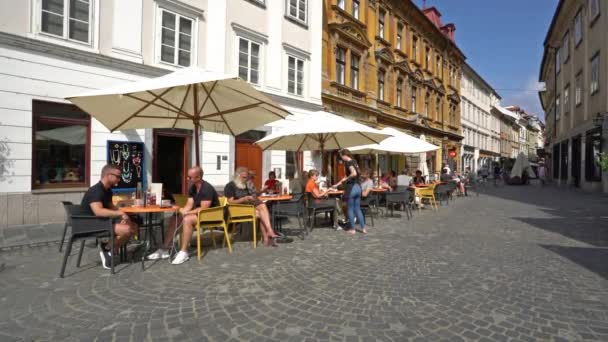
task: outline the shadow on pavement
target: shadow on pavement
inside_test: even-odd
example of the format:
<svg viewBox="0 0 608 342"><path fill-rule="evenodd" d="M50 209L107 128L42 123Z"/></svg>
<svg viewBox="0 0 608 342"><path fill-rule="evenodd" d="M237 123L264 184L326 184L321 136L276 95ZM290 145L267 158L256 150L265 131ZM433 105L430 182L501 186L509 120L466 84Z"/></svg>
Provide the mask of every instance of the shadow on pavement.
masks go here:
<svg viewBox="0 0 608 342"><path fill-rule="evenodd" d="M546 213L545 217L526 217L524 213L510 218L520 221L549 232L560 234L565 237L589 244L598 247L608 247L608 196L595 193L587 193L576 189L532 186L507 186L491 189L481 192L485 195L534 206L536 210Z"/></svg>
<svg viewBox="0 0 608 342"><path fill-rule="evenodd" d="M598 247L608 247L608 221L597 217L560 216L558 211L552 211L544 210L557 217L551 218L538 218L514 217L513 219L520 221L549 232L560 234L565 237L589 244Z"/></svg>
<svg viewBox="0 0 608 342"><path fill-rule="evenodd" d="M608 263L605 261L608 260L608 248L580 247L572 247L552 245L546 245L540 244L540 246L561 256L566 258L608 280Z"/></svg>

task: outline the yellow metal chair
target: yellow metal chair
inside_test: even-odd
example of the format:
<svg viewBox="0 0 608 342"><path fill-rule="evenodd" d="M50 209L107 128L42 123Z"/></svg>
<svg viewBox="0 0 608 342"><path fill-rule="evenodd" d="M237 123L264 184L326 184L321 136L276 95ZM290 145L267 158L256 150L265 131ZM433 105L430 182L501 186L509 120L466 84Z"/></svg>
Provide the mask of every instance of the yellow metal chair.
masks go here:
<svg viewBox="0 0 608 342"><path fill-rule="evenodd" d="M228 246L229 253L231 253L232 249L228 231L228 225L225 219L225 201L220 201L220 206L199 210L196 228L197 232L197 256L199 261L201 257L201 248L202 250L201 237L202 229L222 228L224 232L224 240ZM213 244L216 245L215 239L215 235L212 235Z"/></svg>
<svg viewBox="0 0 608 342"><path fill-rule="evenodd" d="M438 209L437 202L435 196L435 190L436 184L430 184L429 186L422 188L420 188L416 189L417 194L420 198L421 205L423 199L428 199L431 206L436 210ZM420 211L420 207L419 205L419 209Z"/></svg>
<svg viewBox="0 0 608 342"><path fill-rule="evenodd" d="M228 212L228 218L227 223L233 232L234 230L234 226L238 223L244 223L251 222L253 227L253 247L256 248L257 246L257 240L256 236L257 228L256 224L257 224L256 210L254 206L249 204L227 204Z"/></svg>
<svg viewBox="0 0 608 342"><path fill-rule="evenodd" d="M181 208L185 207L186 203L187 203L188 197L187 195L179 194L174 194L172 195L175 201L175 205Z"/></svg>

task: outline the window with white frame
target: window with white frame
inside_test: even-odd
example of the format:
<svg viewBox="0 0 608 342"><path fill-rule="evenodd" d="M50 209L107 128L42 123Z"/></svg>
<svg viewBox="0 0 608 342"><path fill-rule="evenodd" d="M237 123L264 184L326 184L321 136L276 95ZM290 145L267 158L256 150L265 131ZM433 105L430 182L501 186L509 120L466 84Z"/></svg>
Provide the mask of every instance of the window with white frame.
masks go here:
<svg viewBox="0 0 608 342"><path fill-rule="evenodd" d="M402 49L402 36L403 26L400 22L397 26L397 33L396 40L397 38L396 44L396 48L400 50Z"/></svg>
<svg viewBox="0 0 608 342"><path fill-rule="evenodd" d="M292 56L288 56L288 92L292 94L303 96L304 65L304 61Z"/></svg>
<svg viewBox="0 0 608 342"><path fill-rule="evenodd" d="M359 0L352 0L352 14L354 18L358 19L360 18L359 9L360 5Z"/></svg>
<svg viewBox="0 0 608 342"><path fill-rule="evenodd" d="M398 78L397 80L396 89L396 104L398 107L402 107L402 86L403 80L402 78Z"/></svg>
<svg viewBox="0 0 608 342"><path fill-rule="evenodd" d="M575 105L578 105L582 103L582 87L583 83L582 78L582 71L576 75L575 84Z"/></svg>
<svg viewBox="0 0 608 342"><path fill-rule="evenodd" d="M564 99L564 114L568 114L569 112L569 85L565 85L567 86L564 89L564 95L563 93Z"/></svg>
<svg viewBox="0 0 608 342"><path fill-rule="evenodd" d="M239 36L239 51L238 55L239 75L240 78L250 83L259 85L260 81L259 77L260 67L261 45L257 43Z"/></svg>
<svg viewBox="0 0 608 342"><path fill-rule="evenodd" d="M600 66L599 54L598 52L591 60L590 73L591 73L590 78L590 91L591 95L595 94L599 89Z"/></svg>
<svg viewBox="0 0 608 342"><path fill-rule="evenodd" d="M600 1L598 0L589 0L589 18L590 22L594 20L600 13Z"/></svg>
<svg viewBox="0 0 608 342"><path fill-rule="evenodd" d="M337 47L336 52L336 81L340 84L344 85L345 83L345 77L346 57L346 50L340 47Z"/></svg>
<svg viewBox="0 0 608 342"><path fill-rule="evenodd" d="M91 32L92 10L92 4L93 0L41 0L40 14L40 32L46 34L58 37L63 39L90 44L92 35Z"/></svg>
<svg viewBox="0 0 608 342"><path fill-rule="evenodd" d="M574 27L575 37L575 46L579 46L577 45L582 41L583 37L582 18L582 10L579 10L575 17Z"/></svg>
<svg viewBox="0 0 608 342"><path fill-rule="evenodd" d="M351 75L350 73L351 81L351 88L356 89L358 89L359 73L359 56L356 55L351 53Z"/></svg>
<svg viewBox="0 0 608 342"><path fill-rule="evenodd" d="M413 113L417 113L417 88L414 86L412 86L411 89L411 110Z"/></svg>
<svg viewBox="0 0 608 342"><path fill-rule="evenodd" d="M380 69L378 73L378 99L380 100L384 100L384 80L385 74L384 70Z"/></svg>
<svg viewBox="0 0 608 342"><path fill-rule="evenodd" d="M557 95L555 101L555 107L556 105L555 114L555 119L556 121L560 120L561 112L560 99L560 95Z"/></svg>
<svg viewBox="0 0 608 342"><path fill-rule="evenodd" d="M338 7L342 9L343 11L345 8L345 0L337 0L337 3Z"/></svg>
<svg viewBox="0 0 608 342"><path fill-rule="evenodd" d="M379 11L378 18L378 35L380 38L384 38L384 22L386 13L384 10L380 9Z"/></svg>
<svg viewBox="0 0 608 342"><path fill-rule="evenodd" d="M166 63L187 67L191 65L193 53L193 36L194 20L176 13L169 11L165 9L161 9L161 33L160 56L160 61Z"/></svg>
<svg viewBox="0 0 608 342"><path fill-rule="evenodd" d="M288 0L288 4L287 15L290 17L300 21L306 24L307 18L307 0Z"/></svg>

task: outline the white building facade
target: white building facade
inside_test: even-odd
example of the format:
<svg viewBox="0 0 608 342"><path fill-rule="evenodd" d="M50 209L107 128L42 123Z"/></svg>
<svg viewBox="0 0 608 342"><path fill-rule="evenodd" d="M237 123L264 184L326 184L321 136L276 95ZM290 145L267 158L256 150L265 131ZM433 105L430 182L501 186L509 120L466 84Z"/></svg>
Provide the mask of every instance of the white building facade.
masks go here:
<svg viewBox="0 0 608 342"><path fill-rule="evenodd" d="M490 169L492 162L498 160L500 153L500 122L498 117L492 111L492 107L500 102L501 98L495 91L478 73L473 70L471 66L465 63L463 66L461 85L461 121L464 137L461 151L462 169L470 168L471 171L476 172L482 168L486 168Z"/></svg>
<svg viewBox="0 0 608 342"><path fill-rule="evenodd" d="M192 131L153 129L128 130L111 133L101 124L63 99L68 96L125 82L160 76L183 67L195 66L239 75L294 113L307 113L321 108L321 0L294 1L218 0L74 0L0 0L0 143L0 228L11 225L63 222L62 199L78 203L84 191L98 181L101 167L108 162L108 140L144 143L142 171L148 181L161 181L174 193L186 190L185 173L195 160ZM254 151L257 158L248 158L256 147L251 143L273 129L262 127L237 138L202 132L201 158L206 180L221 190L237 165L257 166L258 178L276 169L283 179L297 158L308 167L312 165L310 156L298 156L277 152Z"/></svg>

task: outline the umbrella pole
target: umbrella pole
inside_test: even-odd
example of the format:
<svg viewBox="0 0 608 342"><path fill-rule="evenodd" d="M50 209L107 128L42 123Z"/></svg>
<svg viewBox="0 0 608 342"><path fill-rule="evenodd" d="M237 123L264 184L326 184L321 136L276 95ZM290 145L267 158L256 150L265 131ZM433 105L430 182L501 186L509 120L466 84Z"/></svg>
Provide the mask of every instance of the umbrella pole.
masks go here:
<svg viewBox="0 0 608 342"><path fill-rule="evenodd" d="M195 154L196 154L195 158L196 162L196 166L200 166L200 149L199 134L200 130L198 122L197 121L194 125L195 145Z"/></svg>
<svg viewBox="0 0 608 342"><path fill-rule="evenodd" d="M198 111L199 104L198 97L197 84L193 84L193 102L194 124L195 145L195 149L196 157L195 155L196 166L200 166L200 146L199 137L200 125Z"/></svg>

